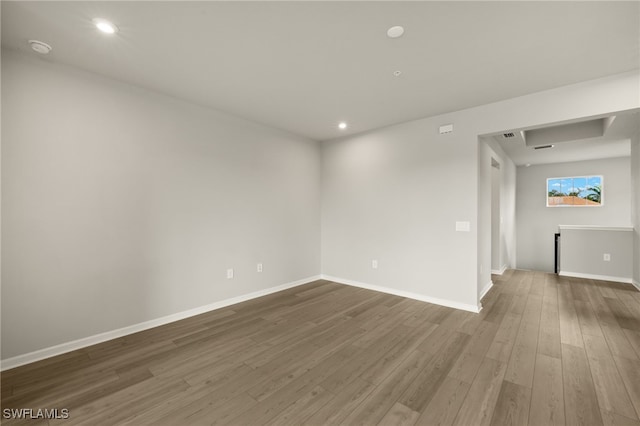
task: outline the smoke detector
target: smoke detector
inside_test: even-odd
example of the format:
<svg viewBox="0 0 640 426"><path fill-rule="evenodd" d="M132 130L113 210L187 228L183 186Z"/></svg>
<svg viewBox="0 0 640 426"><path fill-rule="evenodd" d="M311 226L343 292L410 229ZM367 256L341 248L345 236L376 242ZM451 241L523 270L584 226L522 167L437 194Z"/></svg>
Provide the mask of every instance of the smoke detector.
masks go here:
<svg viewBox="0 0 640 426"><path fill-rule="evenodd" d="M52 49L52 47L46 43L36 40L29 40L28 42L31 48L36 52L40 54L45 55L49 53Z"/></svg>

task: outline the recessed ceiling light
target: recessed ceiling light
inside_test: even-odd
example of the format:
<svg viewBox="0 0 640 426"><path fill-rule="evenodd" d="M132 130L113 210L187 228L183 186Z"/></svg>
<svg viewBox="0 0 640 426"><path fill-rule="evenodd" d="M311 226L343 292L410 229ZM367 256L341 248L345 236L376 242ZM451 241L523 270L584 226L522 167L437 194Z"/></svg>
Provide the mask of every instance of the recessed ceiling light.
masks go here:
<svg viewBox="0 0 640 426"><path fill-rule="evenodd" d="M347 123L345 122L340 122L338 125L339 129L343 130L347 128Z"/></svg>
<svg viewBox="0 0 640 426"><path fill-rule="evenodd" d="M398 38L402 36L404 32L404 28L401 26L393 26L387 30L387 34L389 38Z"/></svg>
<svg viewBox="0 0 640 426"><path fill-rule="evenodd" d="M52 47L46 43L36 40L29 40L28 42L31 48L36 52L40 54L46 55L47 54L52 50Z"/></svg>
<svg viewBox="0 0 640 426"><path fill-rule="evenodd" d="M107 20L100 18L94 18L92 21L95 26L102 32L108 34L113 34L117 32L118 30L117 26Z"/></svg>

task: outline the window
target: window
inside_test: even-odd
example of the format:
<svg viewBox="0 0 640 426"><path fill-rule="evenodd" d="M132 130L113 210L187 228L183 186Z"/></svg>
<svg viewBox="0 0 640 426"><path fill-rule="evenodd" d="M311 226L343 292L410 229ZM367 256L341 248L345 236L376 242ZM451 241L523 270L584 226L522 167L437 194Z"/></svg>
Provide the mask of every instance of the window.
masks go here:
<svg viewBox="0 0 640 426"><path fill-rule="evenodd" d="M551 178L547 179L547 207L572 207L595 206L601 206L603 201L602 195L602 176L584 176L580 177Z"/></svg>

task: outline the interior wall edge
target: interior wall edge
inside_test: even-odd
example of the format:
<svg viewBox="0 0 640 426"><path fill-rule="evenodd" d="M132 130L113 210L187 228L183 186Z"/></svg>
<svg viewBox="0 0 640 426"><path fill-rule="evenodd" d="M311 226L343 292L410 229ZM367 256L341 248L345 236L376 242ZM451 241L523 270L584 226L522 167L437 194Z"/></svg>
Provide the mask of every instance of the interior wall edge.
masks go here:
<svg viewBox="0 0 640 426"><path fill-rule="evenodd" d="M370 284L358 281L326 275L322 274L320 279L322 279L346 285L398 296L425 302L438 305L467 311L475 313L479 313L481 309L480 305L467 304L445 299L437 298L421 294L392 288L384 286Z"/></svg>
<svg viewBox="0 0 640 426"><path fill-rule="evenodd" d="M490 291L494 284L492 280L485 284L485 285L479 294L479 301L483 299L485 295Z"/></svg>
<svg viewBox="0 0 640 426"><path fill-rule="evenodd" d="M491 269L491 274L497 275L501 275L505 272L508 267L507 265L502 265L500 269L498 270Z"/></svg>

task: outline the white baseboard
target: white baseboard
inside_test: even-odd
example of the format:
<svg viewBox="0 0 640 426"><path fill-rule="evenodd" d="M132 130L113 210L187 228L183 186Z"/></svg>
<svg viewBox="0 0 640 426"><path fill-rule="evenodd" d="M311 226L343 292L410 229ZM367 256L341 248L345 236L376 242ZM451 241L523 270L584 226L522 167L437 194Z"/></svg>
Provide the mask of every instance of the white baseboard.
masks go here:
<svg viewBox="0 0 640 426"><path fill-rule="evenodd" d="M632 279L632 285L637 288L639 292L640 290L640 282L635 280L636 279Z"/></svg>
<svg viewBox="0 0 640 426"><path fill-rule="evenodd" d="M608 281L624 283L633 283L631 278L611 276L599 275L565 271L561 271L557 274L560 276L564 276L578 278L594 279L595 280Z"/></svg>
<svg viewBox="0 0 640 426"><path fill-rule="evenodd" d="M501 275L506 271L507 267L507 265L503 265L500 270L491 270L491 273L495 275Z"/></svg>
<svg viewBox="0 0 640 426"><path fill-rule="evenodd" d="M432 297L416 293L375 285L360 282L342 278L325 275L321 275L322 279L338 283L366 289L394 295L408 298L425 302L444 306L476 313L480 312L481 307L474 305L461 303L449 300Z"/></svg>
<svg viewBox="0 0 640 426"><path fill-rule="evenodd" d="M488 292L493 286L495 284L491 281L489 281L483 288L480 293L479 298L480 301Z"/></svg>
<svg viewBox="0 0 640 426"><path fill-rule="evenodd" d="M317 275L281 285L257 291L173 314L114 330L75 340L10 358L0 361L0 371L8 370L23 365L31 363L110 340L191 317L253 299L319 280L321 276Z"/></svg>

